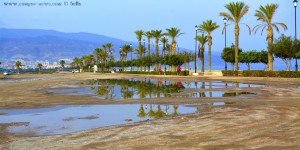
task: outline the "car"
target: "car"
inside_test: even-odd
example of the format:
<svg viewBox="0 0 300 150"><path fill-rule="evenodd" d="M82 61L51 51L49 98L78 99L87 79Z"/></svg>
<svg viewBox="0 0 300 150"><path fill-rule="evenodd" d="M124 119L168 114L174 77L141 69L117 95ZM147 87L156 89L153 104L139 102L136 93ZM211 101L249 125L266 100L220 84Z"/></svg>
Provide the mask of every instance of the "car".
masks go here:
<svg viewBox="0 0 300 150"><path fill-rule="evenodd" d="M74 69L73 68L72 73L79 73L79 70L78 69Z"/></svg>
<svg viewBox="0 0 300 150"><path fill-rule="evenodd" d="M3 72L4 77L5 76L9 75L9 72L5 71L6 72Z"/></svg>

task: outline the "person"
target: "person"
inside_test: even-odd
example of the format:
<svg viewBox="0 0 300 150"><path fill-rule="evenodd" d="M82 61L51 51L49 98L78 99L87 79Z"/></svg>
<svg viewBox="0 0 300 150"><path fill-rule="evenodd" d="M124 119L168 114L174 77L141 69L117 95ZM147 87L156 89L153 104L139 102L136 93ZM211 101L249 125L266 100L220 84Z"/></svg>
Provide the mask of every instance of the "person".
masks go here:
<svg viewBox="0 0 300 150"><path fill-rule="evenodd" d="M180 75L181 69L181 67L179 65L177 68L177 75Z"/></svg>
<svg viewBox="0 0 300 150"><path fill-rule="evenodd" d="M158 70L159 74L160 75L162 71L161 67L160 66Z"/></svg>

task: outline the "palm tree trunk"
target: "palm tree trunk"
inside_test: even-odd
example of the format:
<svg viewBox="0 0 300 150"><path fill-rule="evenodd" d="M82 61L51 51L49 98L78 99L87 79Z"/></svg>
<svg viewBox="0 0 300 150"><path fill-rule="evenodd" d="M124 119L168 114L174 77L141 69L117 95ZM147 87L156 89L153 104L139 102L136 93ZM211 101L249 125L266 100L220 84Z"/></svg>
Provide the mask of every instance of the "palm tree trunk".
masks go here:
<svg viewBox="0 0 300 150"><path fill-rule="evenodd" d="M238 59L239 45L239 29L240 31L238 24L236 24L235 27L235 70L238 71L239 70L238 63Z"/></svg>
<svg viewBox="0 0 300 150"><path fill-rule="evenodd" d="M212 38L209 32L208 35L208 69L210 73L211 71L211 50L212 42Z"/></svg>
<svg viewBox="0 0 300 150"><path fill-rule="evenodd" d="M150 51L150 38L148 38L148 56L149 58L151 54ZM148 72L150 72L150 64L147 69L148 69Z"/></svg>
<svg viewBox="0 0 300 150"><path fill-rule="evenodd" d="M268 44L268 63L269 71L273 71L273 58L271 50L271 48L273 41L273 35L272 26L268 26L267 32Z"/></svg>
<svg viewBox="0 0 300 150"><path fill-rule="evenodd" d="M201 71L204 73L205 68L204 70L205 67L204 66L204 60L205 58L203 53L203 57L201 61L202 65Z"/></svg>
<svg viewBox="0 0 300 150"><path fill-rule="evenodd" d="M175 55L176 53L176 44L175 39L172 39L172 50L171 54ZM172 64L172 71L176 71L176 67Z"/></svg>

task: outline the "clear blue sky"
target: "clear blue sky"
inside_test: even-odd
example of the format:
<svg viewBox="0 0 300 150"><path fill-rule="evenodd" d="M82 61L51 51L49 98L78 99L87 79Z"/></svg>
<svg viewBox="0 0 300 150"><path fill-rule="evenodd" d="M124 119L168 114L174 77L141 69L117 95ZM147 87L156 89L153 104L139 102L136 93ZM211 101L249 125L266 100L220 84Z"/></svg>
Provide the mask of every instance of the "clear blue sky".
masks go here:
<svg viewBox="0 0 300 150"><path fill-rule="evenodd" d="M179 27L185 34L178 38L178 46L184 48L194 50L195 44L194 38L195 34L194 26L201 24L203 20L211 19L223 28L223 18L219 16L219 12L224 11L228 11L223 7L227 3L232 2L232 0L73 0L73 2L79 2L82 6L70 6L71 1L65 0L0 0L0 28L37 29L44 29L61 31L66 32L86 32L98 34L121 39L127 41L136 41L134 31L140 29L146 31L154 29L159 29L164 30L171 27ZM280 5L277 13L274 18L274 22L284 22L288 26L288 30L281 33L294 36L294 13L293 0L244 0L244 2L250 6L250 9L241 22L249 24L252 28L259 23L254 15L255 11L260 5L264 5L270 3L276 3ZM240 47L244 50L258 49L256 50L266 49L267 45L266 38L266 33L254 35L249 35L246 27L241 24L240 41ZM4 2L27 3L33 3L46 2L53 3L60 2L62 3L67 2L68 6L4 6ZM224 44L224 35L221 34L221 27L213 32L213 51L222 51ZM227 46L234 42L233 24L227 28ZM297 13L299 17L300 9L298 7ZM280 35L276 32L275 38ZM298 24L300 19L297 16Z"/></svg>

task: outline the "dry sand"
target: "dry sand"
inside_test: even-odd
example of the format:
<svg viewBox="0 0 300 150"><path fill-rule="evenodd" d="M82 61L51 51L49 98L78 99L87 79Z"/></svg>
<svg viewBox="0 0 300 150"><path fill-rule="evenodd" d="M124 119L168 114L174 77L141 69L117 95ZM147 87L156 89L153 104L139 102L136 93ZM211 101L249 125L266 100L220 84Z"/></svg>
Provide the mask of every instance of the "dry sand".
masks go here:
<svg viewBox="0 0 300 150"><path fill-rule="evenodd" d="M83 73L81 74L61 73L36 75L27 74L10 76L5 79L0 79L0 109L26 108L47 107L58 105L69 105L121 103L141 103L170 104L190 104L202 102L223 101L237 102L233 105L228 105L209 108L192 114L135 123L133 124L108 127L62 135L33 137L31 134L21 136L9 134L6 131L9 126L14 126L19 124L0 124L0 149L13 149L17 150L28 149L206 149L269 149L276 150L287 149L296 150L300 149L300 87L300 79L268 78L256 78L212 77L190 76L186 77L172 76L167 76L168 79L176 81L234 81L248 83L261 83L267 85L262 88L245 88L215 89L225 91L244 91L258 93L254 96L219 98L206 98L202 99L190 98L186 99L178 98L165 98L116 101L96 101L90 96L75 96L49 93L47 90L52 88L67 87L73 86L72 82L98 78L154 77L157 78L163 78L166 76L127 75L117 74L103 74Z"/></svg>

